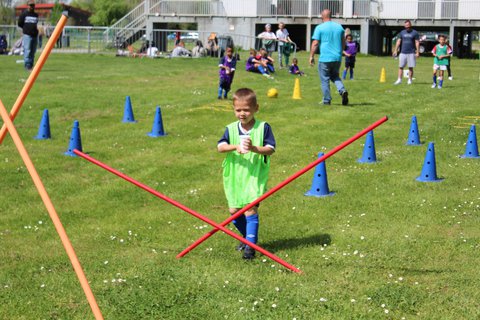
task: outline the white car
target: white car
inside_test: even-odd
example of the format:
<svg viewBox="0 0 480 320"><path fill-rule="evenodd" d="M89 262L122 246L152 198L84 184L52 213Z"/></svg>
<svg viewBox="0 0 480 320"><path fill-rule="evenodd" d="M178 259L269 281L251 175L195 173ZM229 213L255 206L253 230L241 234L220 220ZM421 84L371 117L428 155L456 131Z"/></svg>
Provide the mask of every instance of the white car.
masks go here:
<svg viewBox="0 0 480 320"><path fill-rule="evenodd" d="M188 41L194 41L199 39L199 33L195 32L188 32L188 33L181 35L181 40Z"/></svg>

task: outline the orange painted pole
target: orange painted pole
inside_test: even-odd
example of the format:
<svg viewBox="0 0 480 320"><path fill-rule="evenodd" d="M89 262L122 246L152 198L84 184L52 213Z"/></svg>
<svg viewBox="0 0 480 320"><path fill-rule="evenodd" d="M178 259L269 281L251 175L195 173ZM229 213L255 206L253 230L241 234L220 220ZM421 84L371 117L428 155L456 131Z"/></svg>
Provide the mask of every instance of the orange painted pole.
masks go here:
<svg viewBox="0 0 480 320"><path fill-rule="evenodd" d="M102 314L98 306L82 268L71 243L62 224L47 192L28 154L8 113L1 100L0 101L0 113L20 154L45 205L52 221L60 238L75 271L86 296L96 320L103 319Z"/></svg>
<svg viewBox="0 0 480 320"><path fill-rule="evenodd" d="M41 70L51 51L55 45L57 40L59 36L62 32L65 25L67 21L68 17L66 12L64 12L61 17L54 30L39 58L28 78L13 107L10 113L10 119L13 121L17 115L33 85ZM5 123L0 130L0 146L5 138L7 132L7 128Z"/></svg>

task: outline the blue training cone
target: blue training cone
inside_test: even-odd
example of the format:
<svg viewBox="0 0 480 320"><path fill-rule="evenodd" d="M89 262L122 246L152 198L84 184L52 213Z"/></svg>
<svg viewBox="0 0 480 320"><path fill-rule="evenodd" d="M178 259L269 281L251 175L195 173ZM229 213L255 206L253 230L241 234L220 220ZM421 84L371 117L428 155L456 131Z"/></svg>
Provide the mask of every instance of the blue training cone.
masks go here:
<svg viewBox="0 0 480 320"><path fill-rule="evenodd" d="M42 118L40 124L37 136L33 137L36 139L41 140L46 139L50 139L51 137L50 127L49 120L49 114L48 109L44 109Z"/></svg>
<svg viewBox="0 0 480 320"><path fill-rule="evenodd" d="M157 106L154 120L152 128L152 131L148 133L148 136L152 137L156 137L165 136L166 134L164 131L164 129L162 117L161 110L160 106Z"/></svg>
<svg viewBox="0 0 480 320"><path fill-rule="evenodd" d="M466 149L465 154L460 156L462 158L480 158L477 141L476 133L476 129L475 125L472 125L470 129L469 134L466 145Z"/></svg>
<svg viewBox="0 0 480 320"><path fill-rule="evenodd" d="M76 149L82 152L82 146L80 133L79 122L75 119L71 134L69 144L68 151L64 153L65 155L74 157L78 156L72 151Z"/></svg>
<svg viewBox="0 0 480 320"><path fill-rule="evenodd" d="M315 171L312 183L311 189L304 194L307 196L313 196L320 197L331 196L335 194L335 192L330 192L328 186L327 176L326 171L326 166L324 160L315 167ZM325 154L319 153L318 157L320 158Z"/></svg>
<svg viewBox="0 0 480 320"><path fill-rule="evenodd" d="M438 182L444 180L437 177L436 168L435 151L433 142L430 142L428 146L427 151L422 170L420 176L416 178L417 181L426 182Z"/></svg>
<svg viewBox="0 0 480 320"><path fill-rule="evenodd" d="M358 159L358 162L363 163L372 163L376 162L376 155L374 142L374 138L373 131L369 131L366 137L366 142L364 146L362 157L361 159Z"/></svg>
<svg viewBox="0 0 480 320"><path fill-rule="evenodd" d="M122 122L127 123L133 123L137 122L134 118L132 106L130 96L127 96L125 101L124 108L124 114Z"/></svg>
<svg viewBox="0 0 480 320"><path fill-rule="evenodd" d="M406 145L416 146L421 145L419 134L418 126L417 123L417 119L415 115L412 118L412 120L408 138Z"/></svg>

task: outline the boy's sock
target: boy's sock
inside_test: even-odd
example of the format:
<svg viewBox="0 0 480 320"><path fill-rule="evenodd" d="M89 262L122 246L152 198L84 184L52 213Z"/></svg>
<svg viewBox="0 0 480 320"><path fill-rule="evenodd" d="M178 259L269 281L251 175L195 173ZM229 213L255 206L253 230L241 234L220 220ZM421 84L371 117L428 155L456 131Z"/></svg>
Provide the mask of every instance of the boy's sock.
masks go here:
<svg viewBox="0 0 480 320"><path fill-rule="evenodd" d="M343 72L342 79L345 80L346 78L347 70L346 68Z"/></svg>
<svg viewBox="0 0 480 320"><path fill-rule="evenodd" d="M245 238L247 230L247 223L245 215L242 214L241 216L232 221L235 226L242 235Z"/></svg>
<svg viewBox="0 0 480 320"><path fill-rule="evenodd" d="M353 68L350 68L350 80L354 78L353 77L354 72Z"/></svg>
<svg viewBox="0 0 480 320"><path fill-rule="evenodd" d="M443 78L439 78L439 83L438 87L441 88L442 88L443 84Z"/></svg>
<svg viewBox="0 0 480 320"><path fill-rule="evenodd" d="M436 84L437 80L437 76L435 74L433 77L433 84Z"/></svg>
<svg viewBox="0 0 480 320"><path fill-rule="evenodd" d="M246 240L247 240L255 244L256 244L258 239L258 235L259 219L258 214L253 214L255 215L247 216L246 219Z"/></svg>
<svg viewBox="0 0 480 320"><path fill-rule="evenodd" d="M219 87L218 90L218 98L221 99L222 95L222 91L223 91L222 87Z"/></svg>

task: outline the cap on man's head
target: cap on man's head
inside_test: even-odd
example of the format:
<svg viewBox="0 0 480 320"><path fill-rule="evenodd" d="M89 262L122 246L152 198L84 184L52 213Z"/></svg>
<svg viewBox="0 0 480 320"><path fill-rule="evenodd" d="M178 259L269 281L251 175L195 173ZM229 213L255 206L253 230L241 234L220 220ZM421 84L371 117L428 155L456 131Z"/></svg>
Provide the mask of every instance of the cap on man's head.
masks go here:
<svg viewBox="0 0 480 320"><path fill-rule="evenodd" d="M35 1L33 0L29 0L27 1L27 5L31 6L29 5L35 5Z"/></svg>

